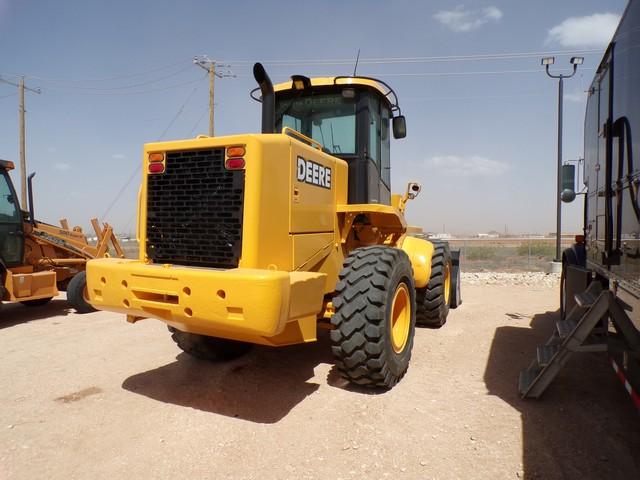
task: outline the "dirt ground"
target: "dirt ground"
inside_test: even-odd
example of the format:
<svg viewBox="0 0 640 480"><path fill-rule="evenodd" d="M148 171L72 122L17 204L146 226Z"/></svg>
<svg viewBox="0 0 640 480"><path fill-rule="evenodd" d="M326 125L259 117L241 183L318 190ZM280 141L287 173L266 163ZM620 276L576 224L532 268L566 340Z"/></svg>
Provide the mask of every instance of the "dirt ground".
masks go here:
<svg viewBox="0 0 640 480"><path fill-rule="evenodd" d="M41 308L5 305L0 314L0 479L173 478L250 479L343 479L358 478L427 479L591 479L640 479L640 417L602 354L584 354L573 359L540 401L522 401L516 393L517 374L534 357L535 347L549 336L556 313L557 290L549 287L468 285L464 290L464 306L451 312L448 323L440 330L418 329L411 365L405 378L391 392L373 393L348 387L334 371L326 333L314 344L277 349L258 347L246 356L229 363L213 365L194 360L178 351L163 324L151 320L129 326L120 315L101 312L82 316L70 313L62 297Z"/></svg>

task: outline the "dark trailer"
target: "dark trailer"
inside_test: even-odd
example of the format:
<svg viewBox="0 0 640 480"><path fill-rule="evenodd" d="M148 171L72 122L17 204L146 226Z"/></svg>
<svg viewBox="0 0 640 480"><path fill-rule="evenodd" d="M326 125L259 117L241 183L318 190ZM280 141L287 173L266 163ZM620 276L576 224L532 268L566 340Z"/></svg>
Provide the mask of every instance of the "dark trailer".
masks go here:
<svg viewBox="0 0 640 480"><path fill-rule="evenodd" d="M576 244L562 253L563 264L561 284L561 319L547 344L539 347L536 360L521 374L519 388L523 397L539 397L573 353L602 351L608 354L613 367L636 403L640 407L640 276L640 8L640 0L630 0L615 34L604 55L589 89L584 128L584 235L576 238ZM572 166L565 166L566 172L571 172Z"/></svg>

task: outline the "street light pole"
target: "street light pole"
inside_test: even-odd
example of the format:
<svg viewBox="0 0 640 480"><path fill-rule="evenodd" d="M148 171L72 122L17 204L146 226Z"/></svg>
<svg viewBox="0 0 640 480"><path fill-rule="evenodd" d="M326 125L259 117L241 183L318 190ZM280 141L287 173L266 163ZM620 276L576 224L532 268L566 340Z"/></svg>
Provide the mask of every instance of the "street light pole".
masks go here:
<svg viewBox="0 0 640 480"><path fill-rule="evenodd" d="M557 203L556 208L557 219L556 226L556 254L554 262L561 263L561 206L562 178L562 145L563 123L563 84L564 80L573 77L577 70L577 66L583 63L583 57L572 57L570 62L573 66L572 72L568 75L558 74L554 75L549 71L549 67L555 62L555 57L546 57L542 59L542 63L548 76L554 79L558 79L558 123L557 146L557 174L556 199Z"/></svg>

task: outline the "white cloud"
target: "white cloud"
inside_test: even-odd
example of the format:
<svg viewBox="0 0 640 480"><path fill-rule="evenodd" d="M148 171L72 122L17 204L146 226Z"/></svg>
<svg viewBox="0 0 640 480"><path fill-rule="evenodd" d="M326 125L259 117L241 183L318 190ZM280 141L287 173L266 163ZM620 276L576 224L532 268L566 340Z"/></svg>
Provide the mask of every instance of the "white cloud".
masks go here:
<svg viewBox="0 0 640 480"><path fill-rule="evenodd" d="M579 17L571 17L550 29L546 40L547 44L553 43L570 48L604 48L610 41L615 31L620 20L620 15L609 13L602 13Z"/></svg>
<svg viewBox="0 0 640 480"><path fill-rule="evenodd" d="M502 11L495 6L491 6L477 10L466 10L463 5L459 5L453 10L441 10L432 16L442 24L455 32L466 32L475 30L490 22L498 22L503 16Z"/></svg>
<svg viewBox="0 0 640 480"><path fill-rule="evenodd" d="M121 160L126 158L126 155L118 153L112 155L112 159L117 160Z"/></svg>
<svg viewBox="0 0 640 480"><path fill-rule="evenodd" d="M61 171L66 171L70 170L71 166L70 164L62 162L58 162L53 164L54 169Z"/></svg>
<svg viewBox="0 0 640 480"><path fill-rule="evenodd" d="M472 177L481 176L485 177L502 175L509 170L509 165L503 162L498 161L479 156L471 156L465 157L452 155L446 156L435 156L430 158L425 161L425 165L430 169L437 170L443 174L450 176L463 177Z"/></svg>

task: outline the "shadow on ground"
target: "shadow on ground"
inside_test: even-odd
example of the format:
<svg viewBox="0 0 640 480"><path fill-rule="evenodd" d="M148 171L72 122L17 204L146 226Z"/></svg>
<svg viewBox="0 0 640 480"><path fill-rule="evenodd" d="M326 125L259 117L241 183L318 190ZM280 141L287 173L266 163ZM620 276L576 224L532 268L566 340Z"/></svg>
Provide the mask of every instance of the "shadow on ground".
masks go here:
<svg viewBox="0 0 640 480"><path fill-rule="evenodd" d="M127 390L159 401L259 423L276 423L289 413L293 408L319 388L320 384L308 381L314 376L314 368L320 364L333 362L328 340L324 335L316 343L277 348L255 346L249 354L228 363L212 363L198 360L181 352L173 363L128 377L121 386Z"/></svg>
<svg viewBox="0 0 640 480"><path fill-rule="evenodd" d="M623 479L640 478L640 459L637 454L640 449L640 418L627 394L616 378L604 354L576 354L540 399L523 401L516 390L519 371L526 368L535 355L536 346L545 342L553 330L559 312L547 312L533 317L529 328L503 326L496 329L484 379L490 394L498 396L518 410L522 418L524 479ZM506 313L513 320L524 317L516 313Z"/></svg>
<svg viewBox="0 0 640 480"><path fill-rule="evenodd" d="M57 298L42 306L26 306L19 303L3 303L0 308L0 329L8 328L17 325L56 316L67 316L70 312L70 306L64 298Z"/></svg>

